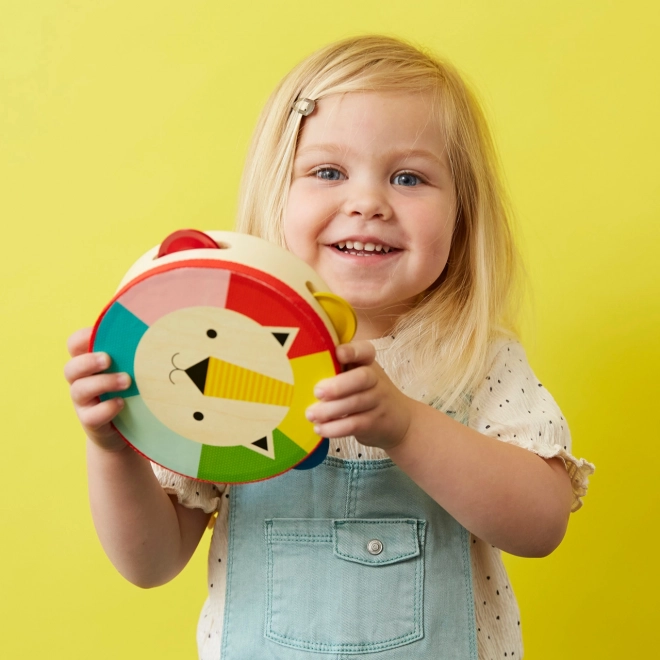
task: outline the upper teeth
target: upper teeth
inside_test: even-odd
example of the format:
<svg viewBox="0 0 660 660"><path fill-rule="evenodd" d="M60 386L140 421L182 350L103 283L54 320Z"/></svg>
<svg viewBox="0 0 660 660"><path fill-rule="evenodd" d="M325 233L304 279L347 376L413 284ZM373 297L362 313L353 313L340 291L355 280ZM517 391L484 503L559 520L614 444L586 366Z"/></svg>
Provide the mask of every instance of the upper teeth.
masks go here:
<svg viewBox="0 0 660 660"><path fill-rule="evenodd" d="M362 250L371 252L375 251L388 253L392 248L379 244L375 244L370 242L366 243L362 243L361 241L350 241L340 242L336 244L340 249L357 250L362 251Z"/></svg>

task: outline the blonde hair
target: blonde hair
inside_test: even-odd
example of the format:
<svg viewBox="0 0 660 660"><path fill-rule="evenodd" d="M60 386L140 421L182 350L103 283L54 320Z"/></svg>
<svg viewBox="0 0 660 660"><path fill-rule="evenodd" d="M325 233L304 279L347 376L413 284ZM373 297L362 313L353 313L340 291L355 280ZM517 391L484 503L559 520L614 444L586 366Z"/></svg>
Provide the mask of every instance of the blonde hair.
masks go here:
<svg viewBox="0 0 660 660"><path fill-rule="evenodd" d="M430 94L435 115L444 132L457 198L457 216L448 262L440 278L415 307L398 319L391 333L395 342L390 353L397 357L387 368L394 381L409 395L463 416L469 405L470 393L484 376L490 345L500 336L513 333L513 285L517 279L518 258L510 226L510 213L499 175L499 164L484 115L473 93L452 66L400 40L382 36L360 36L332 44L307 57L282 80L269 99L259 119L250 148L242 180L236 229L285 246L283 220L302 115L290 109L296 99L307 98L317 101L329 95L368 91Z"/></svg>

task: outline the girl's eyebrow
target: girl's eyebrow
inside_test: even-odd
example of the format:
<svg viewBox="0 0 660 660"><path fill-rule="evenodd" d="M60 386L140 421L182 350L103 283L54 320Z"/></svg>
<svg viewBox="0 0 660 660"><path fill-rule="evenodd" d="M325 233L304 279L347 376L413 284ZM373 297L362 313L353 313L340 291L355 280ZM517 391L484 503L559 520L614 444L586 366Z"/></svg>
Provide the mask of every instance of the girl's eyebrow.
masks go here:
<svg viewBox="0 0 660 660"><path fill-rule="evenodd" d="M444 167L447 164L442 156L446 153L444 150L442 155L438 155L426 149L409 149L401 152L393 151L393 155L400 155L406 158L413 158L418 157L433 161Z"/></svg>
<svg viewBox="0 0 660 660"><path fill-rule="evenodd" d="M433 161L444 168L448 168L448 162L442 156L446 154L446 151L440 156L426 149L392 149L384 152L387 157L413 158L418 157ZM339 145L335 143L320 143L307 145L298 149L296 156L302 156L311 153L317 152L349 154L353 151L350 145Z"/></svg>
<svg viewBox="0 0 660 660"><path fill-rule="evenodd" d="M350 152L350 148L333 143L321 143L317 144L311 144L297 149L296 156L304 155L308 153L319 152L326 152L345 153Z"/></svg>

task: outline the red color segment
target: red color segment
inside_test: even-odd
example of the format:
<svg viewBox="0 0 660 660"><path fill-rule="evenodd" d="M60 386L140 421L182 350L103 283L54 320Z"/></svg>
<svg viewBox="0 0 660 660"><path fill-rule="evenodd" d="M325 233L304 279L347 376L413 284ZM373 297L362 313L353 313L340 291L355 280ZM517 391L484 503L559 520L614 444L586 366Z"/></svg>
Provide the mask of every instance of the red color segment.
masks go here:
<svg viewBox="0 0 660 660"><path fill-rule="evenodd" d="M287 355L291 359L327 350L334 356L334 345L325 326L310 307L297 293L281 282L257 271L258 279L243 274L235 273L231 274L226 304L226 308L236 311L253 319L263 326L299 327L299 331Z"/></svg>

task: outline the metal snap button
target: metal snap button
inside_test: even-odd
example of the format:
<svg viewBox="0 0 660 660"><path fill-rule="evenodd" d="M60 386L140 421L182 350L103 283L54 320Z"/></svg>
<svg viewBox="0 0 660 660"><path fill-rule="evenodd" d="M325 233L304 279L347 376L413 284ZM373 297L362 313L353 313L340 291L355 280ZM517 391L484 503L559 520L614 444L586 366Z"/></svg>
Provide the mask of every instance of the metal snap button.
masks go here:
<svg viewBox="0 0 660 660"><path fill-rule="evenodd" d="M383 543L379 540L375 539L368 542L367 547L368 552L373 555L377 555L381 553L383 549Z"/></svg>

